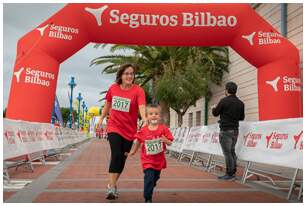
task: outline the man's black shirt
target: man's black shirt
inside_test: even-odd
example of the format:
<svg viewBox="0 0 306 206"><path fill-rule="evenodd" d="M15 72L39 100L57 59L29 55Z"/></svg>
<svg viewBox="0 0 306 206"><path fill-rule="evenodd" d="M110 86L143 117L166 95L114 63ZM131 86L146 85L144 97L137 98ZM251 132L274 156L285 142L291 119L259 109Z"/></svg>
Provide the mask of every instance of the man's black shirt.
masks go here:
<svg viewBox="0 0 306 206"><path fill-rule="evenodd" d="M212 113L215 117L220 115L220 121L219 119L220 128L222 131L231 130L238 130L239 126L239 120L244 120L245 116L244 109L244 103L235 95L230 95L226 97L220 100L220 101L216 107L212 109Z"/></svg>

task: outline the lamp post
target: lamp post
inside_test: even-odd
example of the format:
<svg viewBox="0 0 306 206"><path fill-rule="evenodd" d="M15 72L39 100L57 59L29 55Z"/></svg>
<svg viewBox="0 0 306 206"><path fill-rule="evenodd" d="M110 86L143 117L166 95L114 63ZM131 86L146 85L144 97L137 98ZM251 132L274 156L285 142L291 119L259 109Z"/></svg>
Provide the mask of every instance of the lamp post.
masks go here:
<svg viewBox="0 0 306 206"><path fill-rule="evenodd" d="M78 102L78 129L80 125L80 101L84 98L81 97L81 93L79 93L77 98Z"/></svg>
<svg viewBox="0 0 306 206"><path fill-rule="evenodd" d="M87 115L88 109L86 105L85 110L85 114L86 112L85 117L87 117Z"/></svg>
<svg viewBox="0 0 306 206"><path fill-rule="evenodd" d="M83 122L82 120L82 125L84 128L84 118L85 120L84 115L84 109L86 106L85 101L83 101L82 104L82 110L83 108L82 113L82 118Z"/></svg>
<svg viewBox="0 0 306 206"><path fill-rule="evenodd" d="M72 107L73 93L73 89L76 85L75 80L74 82L74 77L71 77L71 79L69 83L67 84L69 85L71 90L70 97L69 102L70 100L70 107L69 122L69 128L72 128L72 117L73 111Z"/></svg>
<svg viewBox="0 0 306 206"><path fill-rule="evenodd" d="M51 120L51 124L53 124L54 126L56 117L55 115L54 108L53 110Z"/></svg>
<svg viewBox="0 0 306 206"><path fill-rule="evenodd" d="M84 120L85 118L84 122L86 122L87 115L88 109L86 105L85 110L85 114L86 112L85 116Z"/></svg>

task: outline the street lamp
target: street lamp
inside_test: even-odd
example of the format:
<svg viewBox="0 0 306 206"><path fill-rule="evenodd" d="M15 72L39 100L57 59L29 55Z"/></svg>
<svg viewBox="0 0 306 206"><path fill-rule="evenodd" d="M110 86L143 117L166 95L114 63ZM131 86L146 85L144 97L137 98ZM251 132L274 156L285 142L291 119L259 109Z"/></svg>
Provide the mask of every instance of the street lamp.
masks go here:
<svg viewBox="0 0 306 206"><path fill-rule="evenodd" d="M69 83L67 84L69 85L71 90L70 97L69 102L70 100L70 107L69 122L69 128L72 128L72 121L73 111L72 107L73 93L73 89L76 85L75 80L74 82L74 77L71 77L71 79Z"/></svg>
<svg viewBox="0 0 306 206"><path fill-rule="evenodd" d="M80 101L84 98L81 97L81 93L79 93L77 98L78 102L78 129L80 125Z"/></svg>
<svg viewBox="0 0 306 206"><path fill-rule="evenodd" d="M86 118L88 110L87 105L85 108L85 114L86 112L85 116Z"/></svg>
<svg viewBox="0 0 306 206"><path fill-rule="evenodd" d="M83 122L82 120L82 125L84 128L84 118L85 120L84 116L85 112L84 114L84 109L86 106L85 101L83 101L82 104L82 110L83 108L82 112L83 110L82 115L83 113L82 118Z"/></svg>
<svg viewBox="0 0 306 206"><path fill-rule="evenodd" d="M85 116L84 120L85 118L84 122L86 122L87 115L88 109L86 105L85 110L85 114L86 112Z"/></svg>

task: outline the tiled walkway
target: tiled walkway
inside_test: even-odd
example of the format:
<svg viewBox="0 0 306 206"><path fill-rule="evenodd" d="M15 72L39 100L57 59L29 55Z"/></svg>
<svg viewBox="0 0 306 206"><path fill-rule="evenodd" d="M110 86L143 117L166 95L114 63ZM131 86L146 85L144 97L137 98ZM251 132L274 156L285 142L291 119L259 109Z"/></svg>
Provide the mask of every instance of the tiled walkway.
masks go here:
<svg viewBox="0 0 306 206"><path fill-rule="evenodd" d="M125 169L118 183L118 188L120 195L119 199L111 201L105 199L107 180L108 163L110 154L108 141L94 139L82 145L68 157L63 161L56 165L48 166L35 166L35 173L40 173L32 178L32 182L22 189L17 192L11 191L4 191L4 202L74 202L78 203L91 202L143 202L142 191L143 193L143 175L140 163L139 153L127 160ZM239 202L288 202L285 198L273 194L269 192L265 192L257 188L246 185L242 185L239 181L226 182L217 180L216 176L194 167L190 167L185 163L179 162L174 159L168 158L168 168L162 171L161 178L158 183L153 198L153 202L185 202L208 203ZM11 175L13 179L23 178L30 179L29 172L22 172L29 175L26 177L15 174Z"/></svg>

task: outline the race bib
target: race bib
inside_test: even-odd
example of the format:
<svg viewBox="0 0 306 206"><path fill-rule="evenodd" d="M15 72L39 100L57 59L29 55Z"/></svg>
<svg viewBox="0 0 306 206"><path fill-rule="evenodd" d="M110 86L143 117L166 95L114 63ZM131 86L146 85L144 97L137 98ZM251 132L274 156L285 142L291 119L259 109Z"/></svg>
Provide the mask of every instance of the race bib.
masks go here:
<svg viewBox="0 0 306 206"><path fill-rule="evenodd" d="M131 100L130 99L116 96L113 96L112 101L112 109L119 111L125 112L129 112L130 108L130 104Z"/></svg>
<svg viewBox="0 0 306 206"><path fill-rule="evenodd" d="M146 140L145 141L144 145L145 143L146 154L149 155L154 155L162 152L163 150L162 144L162 140L159 138L160 139Z"/></svg>

